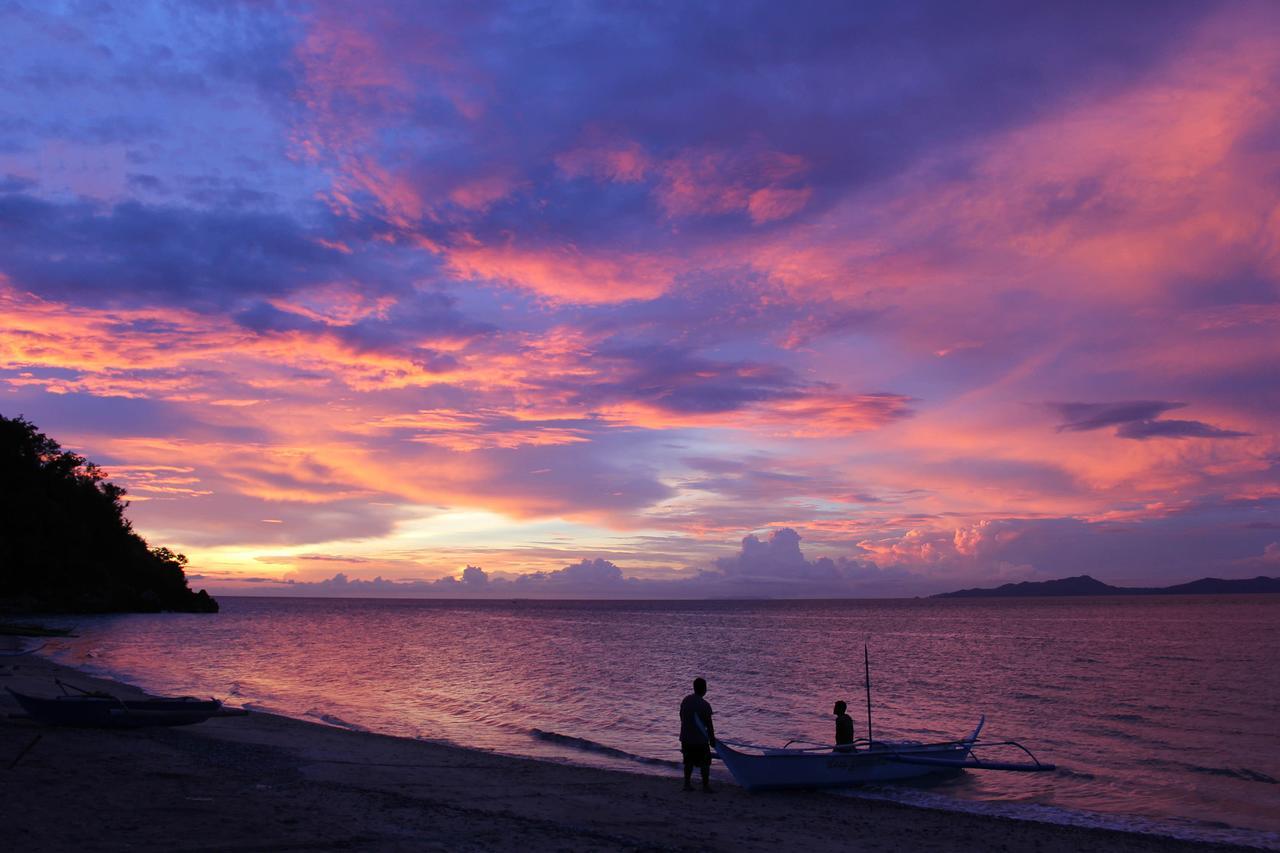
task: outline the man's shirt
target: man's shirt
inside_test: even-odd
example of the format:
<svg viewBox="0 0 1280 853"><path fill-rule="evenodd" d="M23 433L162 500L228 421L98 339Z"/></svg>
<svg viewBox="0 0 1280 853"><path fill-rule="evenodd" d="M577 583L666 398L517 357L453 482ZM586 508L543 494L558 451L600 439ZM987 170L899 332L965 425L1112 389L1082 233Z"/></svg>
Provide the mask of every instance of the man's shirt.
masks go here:
<svg viewBox="0 0 1280 853"><path fill-rule="evenodd" d="M847 714L842 714L836 717L836 744L845 744L852 743L854 739L854 726L852 718Z"/></svg>
<svg viewBox="0 0 1280 853"><path fill-rule="evenodd" d="M681 725L680 740L682 744L695 745L709 745L714 737L712 718L713 711L709 703L703 698L695 694L690 694L683 699L680 708Z"/></svg>

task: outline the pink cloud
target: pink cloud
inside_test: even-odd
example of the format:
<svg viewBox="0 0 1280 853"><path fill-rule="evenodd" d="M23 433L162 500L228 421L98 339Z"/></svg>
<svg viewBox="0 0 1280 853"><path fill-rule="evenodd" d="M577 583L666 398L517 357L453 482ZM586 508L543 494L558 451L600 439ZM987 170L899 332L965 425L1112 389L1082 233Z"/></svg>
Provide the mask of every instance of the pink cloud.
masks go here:
<svg viewBox="0 0 1280 853"><path fill-rule="evenodd" d="M806 206L812 194L811 188L806 187L798 189L766 188L752 192L748 198L747 209L753 223L759 224L765 222L790 218Z"/></svg>
<svg viewBox="0 0 1280 853"><path fill-rule="evenodd" d="M463 278L498 282L526 289L555 302L610 303L657 297L670 286L674 273L673 262L660 256L589 251L572 245L523 247L514 241L496 245L485 245L475 241L466 241L447 252L447 261L454 273Z"/></svg>
<svg viewBox="0 0 1280 853"><path fill-rule="evenodd" d="M519 181L503 173L458 178L451 173L423 174L412 165L413 142L391 143L379 136L379 129L392 122L409 119L425 89L446 99L461 116L474 121L484 114L482 75L462 57L446 32L425 21L406 24L392 9L362 6L358 15L347 4L320 4L306 15L306 35L294 53L302 77L296 96L303 106L293 131L293 143L303 157L326 164L333 170L333 184L326 194L333 209L346 215L357 215L361 207L354 197L363 192L375 199L392 225L413 232L425 219L437 219L445 199L467 211L483 211L512 191Z"/></svg>
<svg viewBox="0 0 1280 853"><path fill-rule="evenodd" d="M745 212L757 223L790 217L804 207L811 193L807 187L789 187L784 185L793 182L809 168L803 157L749 146L741 150L699 149L687 150L661 164L659 184L656 189L657 199L668 216L673 218Z"/></svg>
<svg viewBox="0 0 1280 853"><path fill-rule="evenodd" d="M398 414L381 417L371 423L372 427L382 429L411 430L413 434L411 440L465 453L485 449L510 449L528 446L551 446L584 443L591 440L586 429L552 419L534 420L495 410L472 410L464 411L436 409L412 414Z"/></svg>
<svg viewBox="0 0 1280 853"><path fill-rule="evenodd" d="M998 308L988 301L1009 288L1036 291L1053 303L1084 310L1104 306L1151 311L1167 303L1169 285L1255 269L1280 273L1280 243L1268 162L1249 141L1275 120L1274 101L1255 83L1280 74L1280 66L1265 27L1252 35L1231 15L1214 18L1195 38L1140 84L1096 98L1072 102L1029 123L976 140L961 151L945 151L890 182L848 199L818 219L762 240L745 238L741 251L756 267L801 298L844 300L869 309L910 304L908 322L925 331L929 317L945 318L926 338L932 351L953 346L935 336L944 327L954 336L966 316L988 321ZM1238 320L1266 314L1268 306L1235 308ZM947 165L960 156L967 167L957 175ZM960 340L973 343L961 327Z"/></svg>
<svg viewBox="0 0 1280 853"><path fill-rule="evenodd" d="M555 161L560 171L570 178L587 177L621 183L634 183L644 180L654 164L639 143L630 141L610 144L606 143L572 149L556 156Z"/></svg>
<svg viewBox="0 0 1280 853"><path fill-rule="evenodd" d="M510 194L518 183L505 175L490 175L473 180L467 181L453 188L448 195L449 199L459 206L469 211L484 211Z"/></svg>
<svg viewBox="0 0 1280 853"><path fill-rule="evenodd" d="M754 224L786 219L801 211L812 197L812 187L790 185L809 168L802 157L748 146L745 150L689 149L665 160L655 160L635 141L620 142L599 142L572 149L557 156L556 163L561 172L569 178L589 177L602 181L621 183L637 183L652 176L657 178L654 194L665 213L671 218L746 212Z"/></svg>
<svg viewBox="0 0 1280 853"><path fill-rule="evenodd" d="M296 314L307 319L333 326L346 326L368 318L385 318L397 301L395 297L373 295L363 292L357 285L334 283L329 285L310 288L306 291L279 298L268 300L269 304L285 312Z"/></svg>

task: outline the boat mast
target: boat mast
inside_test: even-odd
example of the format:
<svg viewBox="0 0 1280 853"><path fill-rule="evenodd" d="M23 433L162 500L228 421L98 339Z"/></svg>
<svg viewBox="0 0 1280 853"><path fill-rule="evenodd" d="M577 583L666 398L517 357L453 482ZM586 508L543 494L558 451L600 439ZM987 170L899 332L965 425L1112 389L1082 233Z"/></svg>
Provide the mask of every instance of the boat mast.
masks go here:
<svg viewBox="0 0 1280 853"><path fill-rule="evenodd" d="M870 748L872 741L871 706L871 685L869 669L869 655L867 646L864 642L864 667L866 698L867 716L867 732L868 748Z"/></svg>

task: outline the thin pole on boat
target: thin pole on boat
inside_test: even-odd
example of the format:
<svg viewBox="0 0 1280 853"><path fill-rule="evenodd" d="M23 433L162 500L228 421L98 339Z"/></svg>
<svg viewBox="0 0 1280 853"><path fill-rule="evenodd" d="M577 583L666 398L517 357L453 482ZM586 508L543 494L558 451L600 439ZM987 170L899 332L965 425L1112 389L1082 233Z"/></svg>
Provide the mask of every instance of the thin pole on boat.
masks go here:
<svg viewBox="0 0 1280 853"><path fill-rule="evenodd" d="M868 749L872 742L871 703L871 683L869 669L869 653L866 645L864 642L864 666L866 697L867 713L867 731Z"/></svg>

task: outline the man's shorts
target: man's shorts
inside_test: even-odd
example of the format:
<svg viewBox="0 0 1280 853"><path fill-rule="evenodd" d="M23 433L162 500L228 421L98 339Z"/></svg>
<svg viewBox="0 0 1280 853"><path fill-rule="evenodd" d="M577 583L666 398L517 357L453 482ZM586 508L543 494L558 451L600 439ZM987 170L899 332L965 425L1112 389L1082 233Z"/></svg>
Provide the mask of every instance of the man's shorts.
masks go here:
<svg viewBox="0 0 1280 853"><path fill-rule="evenodd" d="M681 749L683 756L684 763L689 765L698 766L703 766L709 764L711 760L710 747L708 744L682 744Z"/></svg>

